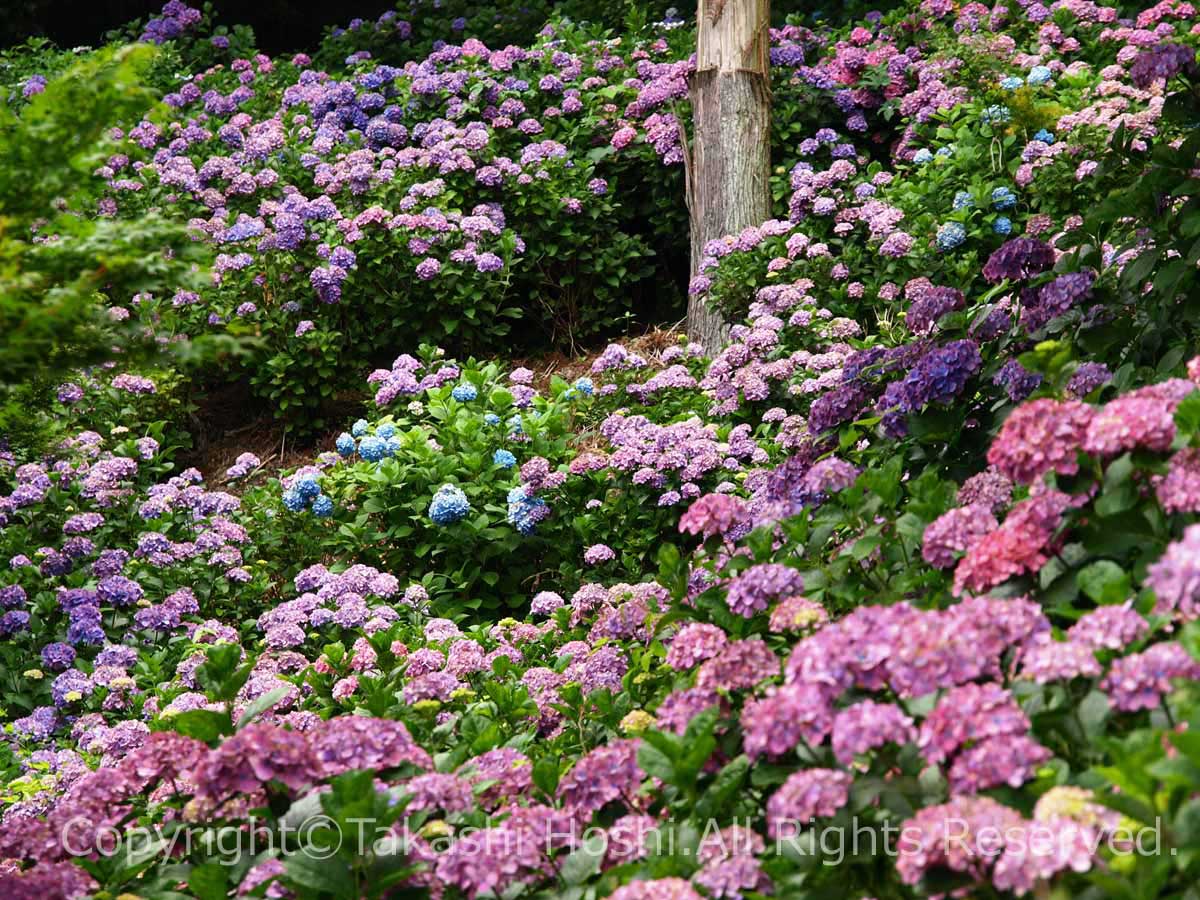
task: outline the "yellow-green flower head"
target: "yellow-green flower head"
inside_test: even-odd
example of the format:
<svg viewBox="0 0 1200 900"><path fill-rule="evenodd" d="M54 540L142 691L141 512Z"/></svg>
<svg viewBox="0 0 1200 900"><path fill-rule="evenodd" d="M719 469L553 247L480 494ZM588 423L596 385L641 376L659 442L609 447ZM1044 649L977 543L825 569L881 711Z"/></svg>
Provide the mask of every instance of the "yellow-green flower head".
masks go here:
<svg viewBox="0 0 1200 900"><path fill-rule="evenodd" d="M418 833L424 838L430 839L450 836L453 831L452 827L445 821L440 819L434 819L425 823Z"/></svg>
<svg viewBox="0 0 1200 900"><path fill-rule="evenodd" d="M1115 828L1122 819L1120 814L1101 805L1095 801L1093 792L1085 788L1065 785L1051 788L1037 802L1034 812L1034 819L1040 821L1047 821L1057 818L1066 818L1083 825L1094 827Z"/></svg>
<svg viewBox="0 0 1200 900"><path fill-rule="evenodd" d="M635 710L623 716L619 727L623 733L632 735L641 734L656 724L656 718L645 710Z"/></svg>

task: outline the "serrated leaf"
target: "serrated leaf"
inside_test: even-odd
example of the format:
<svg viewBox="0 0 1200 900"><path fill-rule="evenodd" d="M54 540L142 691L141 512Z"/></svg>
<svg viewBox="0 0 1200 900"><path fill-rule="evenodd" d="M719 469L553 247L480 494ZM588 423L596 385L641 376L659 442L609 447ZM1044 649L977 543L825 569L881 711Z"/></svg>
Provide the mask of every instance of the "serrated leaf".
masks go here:
<svg viewBox="0 0 1200 900"><path fill-rule="evenodd" d="M249 724L259 715L287 696L290 689L286 686L280 686L261 696L248 705L235 725L238 730Z"/></svg>
<svg viewBox="0 0 1200 900"><path fill-rule="evenodd" d="M1195 435L1200 429L1200 390L1191 393L1182 400L1177 407L1174 416L1175 423L1180 432L1187 435Z"/></svg>
<svg viewBox="0 0 1200 900"><path fill-rule="evenodd" d="M725 765L718 773L714 781L700 798L695 807L694 818L698 821L705 821L718 817L742 786L750 769L749 759L743 754Z"/></svg>
<svg viewBox="0 0 1200 900"><path fill-rule="evenodd" d="M197 866L189 873L187 881L188 889L200 900L223 900L227 895L229 886L226 867L213 863L206 863Z"/></svg>
<svg viewBox="0 0 1200 900"><path fill-rule="evenodd" d="M569 886L580 885L599 872L607 849L607 838L603 835L591 835L580 846L563 860L561 874L563 881Z"/></svg>
<svg viewBox="0 0 1200 900"><path fill-rule="evenodd" d="M181 713L167 720L171 729L182 735L195 738L206 743L211 744L221 737L233 733L233 723L228 713L204 709L196 709Z"/></svg>
<svg viewBox="0 0 1200 900"><path fill-rule="evenodd" d="M1106 605L1122 602L1129 597L1131 590L1131 580L1129 575L1117 564L1109 560L1100 560L1087 565L1077 573L1076 580L1080 589L1097 604Z"/></svg>

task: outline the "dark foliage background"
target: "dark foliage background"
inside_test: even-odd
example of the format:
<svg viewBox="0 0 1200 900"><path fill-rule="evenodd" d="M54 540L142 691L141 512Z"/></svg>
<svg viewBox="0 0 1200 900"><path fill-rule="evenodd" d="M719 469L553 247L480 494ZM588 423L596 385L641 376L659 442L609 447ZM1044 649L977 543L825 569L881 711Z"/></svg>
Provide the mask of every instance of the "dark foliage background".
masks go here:
<svg viewBox="0 0 1200 900"><path fill-rule="evenodd" d="M160 0L9 0L0 0L0 46L8 46L32 36L44 36L64 47L96 44L104 33L130 21L158 13L163 5ZM218 21L228 24L245 24L253 27L262 51L274 54L314 44L326 26L345 23L354 17L373 18L395 5L387 0L355 0L351 3L318 3L293 0L215 0L213 5Z"/></svg>

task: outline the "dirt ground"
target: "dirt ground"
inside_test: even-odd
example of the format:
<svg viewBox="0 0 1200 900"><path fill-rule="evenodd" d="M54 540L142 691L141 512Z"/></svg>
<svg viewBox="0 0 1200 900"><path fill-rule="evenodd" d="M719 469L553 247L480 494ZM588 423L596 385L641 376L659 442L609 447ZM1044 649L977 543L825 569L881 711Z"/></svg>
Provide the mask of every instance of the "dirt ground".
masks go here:
<svg viewBox="0 0 1200 900"><path fill-rule="evenodd" d="M195 447L182 456L182 467L194 466L205 474L210 484L232 489L235 485L226 482L224 474L240 454L250 452L259 457L265 470L255 480L237 482L236 487L243 488L280 470L291 470L310 463L319 452L333 449L336 436L346 429L350 421L366 413L370 393L347 393L337 397L326 418L333 424L317 433L300 437L286 431L285 426L271 411L252 401L245 385L229 385L209 391L198 400L199 408L191 424ZM541 391L547 390L555 374L570 382L590 373L592 363L604 350L601 345L575 357L557 351L508 361L510 369L524 366L534 372L534 385ZM622 341L628 349L646 355L656 355L679 341L680 332L676 327L651 329L639 336Z"/></svg>

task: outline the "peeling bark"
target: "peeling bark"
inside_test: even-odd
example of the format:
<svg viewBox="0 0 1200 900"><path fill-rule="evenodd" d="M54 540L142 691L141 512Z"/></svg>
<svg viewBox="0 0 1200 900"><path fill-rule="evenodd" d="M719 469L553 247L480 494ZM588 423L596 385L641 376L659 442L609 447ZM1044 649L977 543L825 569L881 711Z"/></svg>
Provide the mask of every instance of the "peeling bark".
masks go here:
<svg viewBox="0 0 1200 900"><path fill-rule="evenodd" d="M705 243L760 223L770 217L770 98L768 56L769 0L699 0L698 23L697 70L690 83L694 128L687 185L691 227L691 274L696 275ZM729 326L718 313L693 296L688 304L688 334L711 354L716 353L728 338Z"/></svg>

